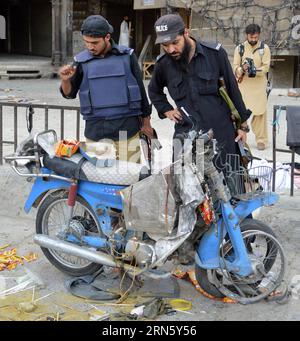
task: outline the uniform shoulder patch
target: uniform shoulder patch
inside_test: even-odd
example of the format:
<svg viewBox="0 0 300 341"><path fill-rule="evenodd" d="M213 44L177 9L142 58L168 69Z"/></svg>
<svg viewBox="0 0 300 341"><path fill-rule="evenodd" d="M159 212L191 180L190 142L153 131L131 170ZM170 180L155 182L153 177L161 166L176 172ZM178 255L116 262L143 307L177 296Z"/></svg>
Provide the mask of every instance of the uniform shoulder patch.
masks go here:
<svg viewBox="0 0 300 341"><path fill-rule="evenodd" d="M158 62L167 55L164 53L163 53L161 54L158 56L157 55L156 62Z"/></svg>
<svg viewBox="0 0 300 341"><path fill-rule="evenodd" d="M206 42L200 41L200 44L208 48L213 49L219 51L222 45L221 43L215 42Z"/></svg>
<svg viewBox="0 0 300 341"><path fill-rule="evenodd" d="M83 63L88 61L92 59L93 59L93 57L89 51L87 50L83 50L74 57L74 61L77 62Z"/></svg>
<svg viewBox="0 0 300 341"><path fill-rule="evenodd" d="M129 54L131 55L134 51L134 50L126 46L120 45L113 45L113 48L117 50L119 53L124 54Z"/></svg>

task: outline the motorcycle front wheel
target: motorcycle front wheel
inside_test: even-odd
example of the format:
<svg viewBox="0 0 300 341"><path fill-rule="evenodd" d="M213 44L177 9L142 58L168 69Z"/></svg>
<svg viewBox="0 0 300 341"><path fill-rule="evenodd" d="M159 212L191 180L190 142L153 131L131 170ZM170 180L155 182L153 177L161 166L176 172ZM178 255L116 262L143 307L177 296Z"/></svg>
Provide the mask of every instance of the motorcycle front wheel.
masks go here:
<svg viewBox="0 0 300 341"><path fill-rule="evenodd" d="M36 234L43 234L53 238L59 239L60 232L68 226L68 207L67 203L68 197L68 192L62 191L49 194L42 203L38 209L36 221ZM59 270L72 276L78 277L93 274L103 266L100 264L93 263L88 260L67 254L62 252L41 247L44 254L51 263L53 265ZM92 210L86 201L80 197L77 196L72 219L73 225L77 228L79 233L83 233L86 235L94 235L102 236L101 228Z"/></svg>
<svg viewBox="0 0 300 341"><path fill-rule="evenodd" d="M196 278L201 288L215 297L220 298L227 296L245 304L256 302L266 297L276 289L282 282L285 271L285 258L282 247L276 238L274 233L270 227L260 221L253 219L245 219L240 225L243 238L251 264L254 270L253 274L247 277L242 277L229 271L225 268L221 269L208 270L200 268L196 263L195 272ZM220 248L220 256L228 260L234 256L234 251L230 239L225 237Z"/></svg>

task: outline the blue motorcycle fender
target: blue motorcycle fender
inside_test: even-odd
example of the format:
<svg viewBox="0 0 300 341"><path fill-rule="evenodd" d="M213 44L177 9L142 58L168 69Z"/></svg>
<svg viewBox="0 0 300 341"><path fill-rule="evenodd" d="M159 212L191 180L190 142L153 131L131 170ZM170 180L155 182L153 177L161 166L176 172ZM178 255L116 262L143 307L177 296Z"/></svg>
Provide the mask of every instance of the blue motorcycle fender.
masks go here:
<svg viewBox="0 0 300 341"><path fill-rule="evenodd" d="M92 208L95 212L100 207L110 207L122 210L123 209L123 205L121 197L119 193L125 186L113 185L106 184L94 183L87 181L80 181L78 184L78 193ZM24 209L27 214L32 207L39 198L44 196L48 191L53 190L59 190L61 189L68 190L70 186L69 182L57 179L51 179L45 180L41 178L37 178L33 186L25 205Z"/></svg>
<svg viewBox="0 0 300 341"><path fill-rule="evenodd" d="M44 197L48 191L53 190L67 189L71 186L69 182L55 179L51 180L45 180L41 178L37 178L34 183L32 187L31 191L24 206L24 209L27 214L38 199Z"/></svg>
<svg viewBox="0 0 300 341"><path fill-rule="evenodd" d="M212 269L219 267L219 247L220 241L219 237L222 223L222 218L217 223L217 227L211 227L202 237L198 246L196 250L196 254L195 261L201 268ZM279 196L275 193L264 193L264 195L262 194L256 198L246 201L239 201L234 210L234 212L238 221L242 220L249 216L252 212L258 208L266 205L267 206L275 204L279 200ZM223 233L227 231L224 229Z"/></svg>
<svg viewBox="0 0 300 341"><path fill-rule="evenodd" d="M234 210L239 220L241 220L245 218L249 215L255 210L263 206L269 206L273 205L277 202L278 202L279 198L278 194L272 192L270 193L263 193L261 194L256 198L246 201L242 201L238 202L238 203Z"/></svg>

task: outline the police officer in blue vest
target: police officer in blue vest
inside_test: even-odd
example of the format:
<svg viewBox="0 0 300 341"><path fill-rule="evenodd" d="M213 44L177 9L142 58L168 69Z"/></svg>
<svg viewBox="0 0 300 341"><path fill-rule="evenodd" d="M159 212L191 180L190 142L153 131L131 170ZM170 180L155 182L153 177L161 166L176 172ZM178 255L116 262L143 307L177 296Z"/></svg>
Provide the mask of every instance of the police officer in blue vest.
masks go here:
<svg viewBox="0 0 300 341"><path fill-rule="evenodd" d="M132 49L116 44L112 39L113 28L102 15L93 15L86 18L82 25L81 30L86 49L75 56L73 65L66 65L61 68L59 73L61 78L61 92L63 97L74 99L79 91L81 113L85 122L85 136L88 143L93 142L112 140L117 150L117 157L121 160L120 150L124 150L124 142L127 147L127 155L126 159L135 162L139 162L140 151L139 146L139 135L140 131L151 137L153 132L150 122L151 107L148 101L137 59Z"/></svg>

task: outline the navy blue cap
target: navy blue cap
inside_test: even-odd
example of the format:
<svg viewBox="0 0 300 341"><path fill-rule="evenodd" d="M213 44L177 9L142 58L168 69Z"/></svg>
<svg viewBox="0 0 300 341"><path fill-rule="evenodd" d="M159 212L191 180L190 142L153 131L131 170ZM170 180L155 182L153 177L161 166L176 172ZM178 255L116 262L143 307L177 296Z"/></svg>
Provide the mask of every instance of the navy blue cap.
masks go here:
<svg viewBox="0 0 300 341"><path fill-rule="evenodd" d="M175 40L178 34L180 34L184 32L185 26L183 20L179 14L168 14L161 17L156 21L154 26L156 33L157 37L155 43L156 44L160 43L164 43Z"/></svg>
<svg viewBox="0 0 300 341"><path fill-rule="evenodd" d="M106 36L106 34L110 33L111 35L114 31L114 29L104 17L100 15L91 15L84 20L82 25L81 30L82 35L96 37L102 37Z"/></svg>

